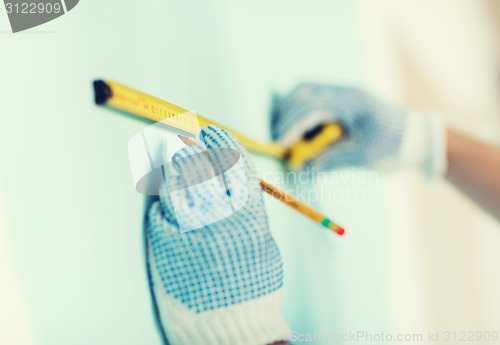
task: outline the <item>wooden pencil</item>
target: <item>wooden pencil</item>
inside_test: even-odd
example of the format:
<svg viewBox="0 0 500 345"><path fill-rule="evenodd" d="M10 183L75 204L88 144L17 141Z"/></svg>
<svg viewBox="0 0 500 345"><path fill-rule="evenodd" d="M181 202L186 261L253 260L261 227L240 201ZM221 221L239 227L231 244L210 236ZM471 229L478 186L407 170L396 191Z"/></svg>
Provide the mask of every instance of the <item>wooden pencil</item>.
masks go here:
<svg viewBox="0 0 500 345"><path fill-rule="evenodd" d="M270 195L307 217L319 224L333 231L339 235L343 235L345 233L345 229L331 220L321 213L308 205L282 190L259 178L260 183L263 190ZM187 145L195 145L196 143L195 139L181 135L178 137Z"/></svg>

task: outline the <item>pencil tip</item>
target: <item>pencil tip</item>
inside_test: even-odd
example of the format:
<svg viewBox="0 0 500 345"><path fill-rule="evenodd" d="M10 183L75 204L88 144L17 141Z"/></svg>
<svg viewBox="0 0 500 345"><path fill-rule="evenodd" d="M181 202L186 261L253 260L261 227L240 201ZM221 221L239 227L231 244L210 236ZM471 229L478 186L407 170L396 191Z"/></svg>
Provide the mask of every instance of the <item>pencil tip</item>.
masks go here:
<svg viewBox="0 0 500 345"><path fill-rule="evenodd" d="M186 136L182 135L179 134L178 136L183 143L189 146L194 145L196 144L195 140Z"/></svg>

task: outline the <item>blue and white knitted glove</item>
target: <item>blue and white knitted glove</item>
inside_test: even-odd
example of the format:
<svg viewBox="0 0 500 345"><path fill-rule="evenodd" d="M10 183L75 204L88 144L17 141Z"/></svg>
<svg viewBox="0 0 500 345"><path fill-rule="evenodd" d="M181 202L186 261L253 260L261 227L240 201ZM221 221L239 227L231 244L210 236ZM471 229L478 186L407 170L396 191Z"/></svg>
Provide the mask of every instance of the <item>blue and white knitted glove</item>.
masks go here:
<svg viewBox="0 0 500 345"><path fill-rule="evenodd" d="M319 171L343 167L363 167L381 169L408 168L420 168L430 177L443 174L446 168L445 128L443 123L438 117L414 113L408 110L388 105L360 90L345 87L311 84L301 84L284 97L276 97L273 107L272 127L273 137L285 147L290 147L308 131L322 123L333 122L340 123L344 129L344 137L319 156L308 163L309 167Z"/></svg>
<svg viewBox="0 0 500 345"><path fill-rule="evenodd" d="M148 256L151 281L162 325L171 345L183 345L268 344L289 338L289 329L282 316L280 293L283 281L282 261L276 244L269 231L263 196L251 157L235 138L223 130L212 126L202 128L196 145L183 148L173 156L173 165L180 176L168 180L160 191L160 199L152 204L149 211L147 225L147 238ZM235 159L224 153L220 153L217 148L227 148L239 153L239 162L229 171L225 161ZM226 183L220 178L206 179L207 171L226 171ZM225 201L232 195L237 195L236 209L228 213ZM210 152L210 159L199 153ZM184 225L184 233L179 226L181 221ZM207 224L196 228L200 224Z"/></svg>

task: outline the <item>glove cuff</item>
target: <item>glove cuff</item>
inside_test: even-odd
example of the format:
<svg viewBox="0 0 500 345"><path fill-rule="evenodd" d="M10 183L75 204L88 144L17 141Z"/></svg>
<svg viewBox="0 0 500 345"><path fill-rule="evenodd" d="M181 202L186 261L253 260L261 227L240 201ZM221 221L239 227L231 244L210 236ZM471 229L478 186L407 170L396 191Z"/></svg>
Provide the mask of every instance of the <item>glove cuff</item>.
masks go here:
<svg viewBox="0 0 500 345"><path fill-rule="evenodd" d="M283 340L287 340L290 335L290 331L283 317L281 309L281 291L277 290L271 294L236 305L197 314L187 308L181 303L163 292L156 293L156 299L159 309L162 324L170 344L181 345L264 345Z"/></svg>
<svg viewBox="0 0 500 345"><path fill-rule="evenodd" d="M281 308L281 288L264 296L238 304L214 310L198 313L188 308L178 300L164 292L157 270L153 269L150 271L154 295L162 326L171 345L266 345L278 341L287 340L290 336L290 330L284 319ZM149 255L149 264L154 266L154 259Z"/></svg>
<svg viewBox="0 0 500 345"><path fill-rule="evenodd" d="M422 168L427 177L431 178L435 178L445 175L447 168L447 141L446 128L444 120L437 116L428 116L430 117L428 125L430 134L429 151L430 153L426 161L423 162Z"/></svg>
<svg viewBox="0 0 500 345"><path fill-rule="evenodd" d="M429 179L436 178L441 176L447 171L446 146L446 128L443 119L438 116L416 113L410 113L408 119L399 156L400 161L404 167L419 167Z"/></svg>

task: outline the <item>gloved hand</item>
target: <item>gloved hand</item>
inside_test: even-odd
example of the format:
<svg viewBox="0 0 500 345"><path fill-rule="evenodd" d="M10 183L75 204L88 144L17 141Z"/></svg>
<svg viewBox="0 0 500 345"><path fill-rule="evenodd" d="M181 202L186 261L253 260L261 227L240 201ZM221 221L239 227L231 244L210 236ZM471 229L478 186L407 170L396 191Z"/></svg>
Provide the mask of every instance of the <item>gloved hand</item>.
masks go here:
<svg viewBox="0 0 500 345"><path fill-rule="evenodd" d="M263 196L251 157L236 139L223 130L212 126L202 128L196 145L183 148L173 156L173 165L179 174L178 178L169 178L160 191L160 199L152 204L148 213L147 230L147 245L151 282L160 316L162 326L171 345L181 345L268 344L289 338L289 331L281 312L280 293L283 281L282 261L277 246L269 231ZM227 196L236 195L235 209L227 214L227 205L218 204L221 200L221 189L224 193L228 189ZM240 162L227 172L227 161L234 159L216 148L230 148L239 155ZM226 183L219 178L207 179L210 170L219 172L226 171ZM182 222L188 231L181 232L178 225ZM206 150L211 154L207 162L207 156L198 154ZM188 230L202 223L208 224L193 230ZM225 217L216 217L214 213Z"/></svg>
<svg viewBox="0 0 500 345"><path fill-rule="evenodd" d="M363 167L381 169L410 168L420 168L430 177L442 174L446 168L445 128L443 123L438 117L415 113L404 109L388 105L360 90L345 87L310 84L301 84L284 97L276 96L272 111L272 132L274 139L286 147L292 146L304 133L322 123L335 122L342 125L345 132L343 138L317 157L309 161L307 165L314 170L319 171L344 167Z"/></svg>

